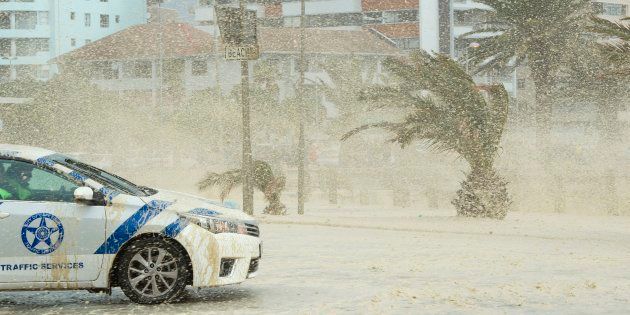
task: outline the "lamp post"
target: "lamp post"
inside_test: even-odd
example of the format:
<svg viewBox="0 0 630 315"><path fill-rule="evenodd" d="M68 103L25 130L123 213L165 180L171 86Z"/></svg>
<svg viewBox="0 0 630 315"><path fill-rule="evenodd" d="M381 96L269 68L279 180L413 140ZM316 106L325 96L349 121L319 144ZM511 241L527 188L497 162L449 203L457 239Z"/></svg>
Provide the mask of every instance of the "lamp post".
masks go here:
<svg viewBox="0 0 630 315"><path fill-rule="evenodd" d="M306 69L305 56L305 0L300 0L300 58L299 62L300 74L298 90L299 98L298 104L299 108L298 112L299 118L299 132L298 155L298 214L302 215L304 214L305 194L306 159L305 138L305 130L304 91L305 73Z"/></svg>

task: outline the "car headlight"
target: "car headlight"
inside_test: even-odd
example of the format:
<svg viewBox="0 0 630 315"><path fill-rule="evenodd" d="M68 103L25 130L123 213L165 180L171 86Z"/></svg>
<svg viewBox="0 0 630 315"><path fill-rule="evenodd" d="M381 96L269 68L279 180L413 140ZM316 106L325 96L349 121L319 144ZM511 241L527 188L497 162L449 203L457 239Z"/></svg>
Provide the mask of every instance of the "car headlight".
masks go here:
<svg viewBox="0 0 630 315"><path fill-rule="evenodd" d="M230 233L247 234L247 229L244 224L233 220L214 218L194 216L186 216L187 219L201 227L215 234L222 233Z"/></svg>

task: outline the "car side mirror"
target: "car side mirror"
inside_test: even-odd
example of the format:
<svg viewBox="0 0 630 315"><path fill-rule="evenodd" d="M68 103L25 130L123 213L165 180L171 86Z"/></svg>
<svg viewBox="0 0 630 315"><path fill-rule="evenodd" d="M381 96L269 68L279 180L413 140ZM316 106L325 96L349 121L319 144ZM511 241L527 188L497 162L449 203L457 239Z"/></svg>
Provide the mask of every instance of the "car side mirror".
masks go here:
<svg viewBox="0 0 630 315"><path fill-rule="evenodd" d="M94 191L89 187L78 187L74 192L74 197L75 201L84 202L92 202L94 199Z"/></svg>

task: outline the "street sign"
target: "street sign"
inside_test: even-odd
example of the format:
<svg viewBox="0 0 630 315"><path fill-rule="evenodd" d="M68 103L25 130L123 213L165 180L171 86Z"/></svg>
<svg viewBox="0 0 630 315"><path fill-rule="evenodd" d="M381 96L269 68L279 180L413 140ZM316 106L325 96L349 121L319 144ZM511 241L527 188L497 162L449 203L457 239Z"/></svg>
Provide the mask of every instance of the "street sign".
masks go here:
<svg viewBox="0 0 630 315"><path fill-rule="evenodd" d="M217 20L223 41L226 46L225 55L225 60L254 60L259 58L259 51L257 43L257 20L256 11L252 10L242 10L238 8L223 6L216 6Z"/></svg>
<svg viewBox="0 0 630 315"><path fill-rule="evenodd" d="M246 60L257 60L259 57L259 50L258 46L226 46L225 51L225 60L237 60L241 61Z"/></svg>

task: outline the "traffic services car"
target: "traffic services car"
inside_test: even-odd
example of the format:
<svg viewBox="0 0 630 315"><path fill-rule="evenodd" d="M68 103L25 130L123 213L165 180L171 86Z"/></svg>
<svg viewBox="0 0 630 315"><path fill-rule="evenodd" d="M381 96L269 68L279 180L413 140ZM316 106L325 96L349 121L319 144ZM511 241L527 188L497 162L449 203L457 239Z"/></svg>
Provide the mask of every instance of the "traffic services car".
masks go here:
<svg viewBox="0 0 630 315"><path fill-rule="evenodd" d="M239 283L256 275L262 251L257 222L241 211L228 208L217 202L185 194L139 186L120 177L74 159L45 149L23 146L0 144L0 286L0 290L63 290L86 289L97 292L111 292L111 287L119 287L133 302L150 304L174 301L182 297L187 285L207 287Z"/></svg>

